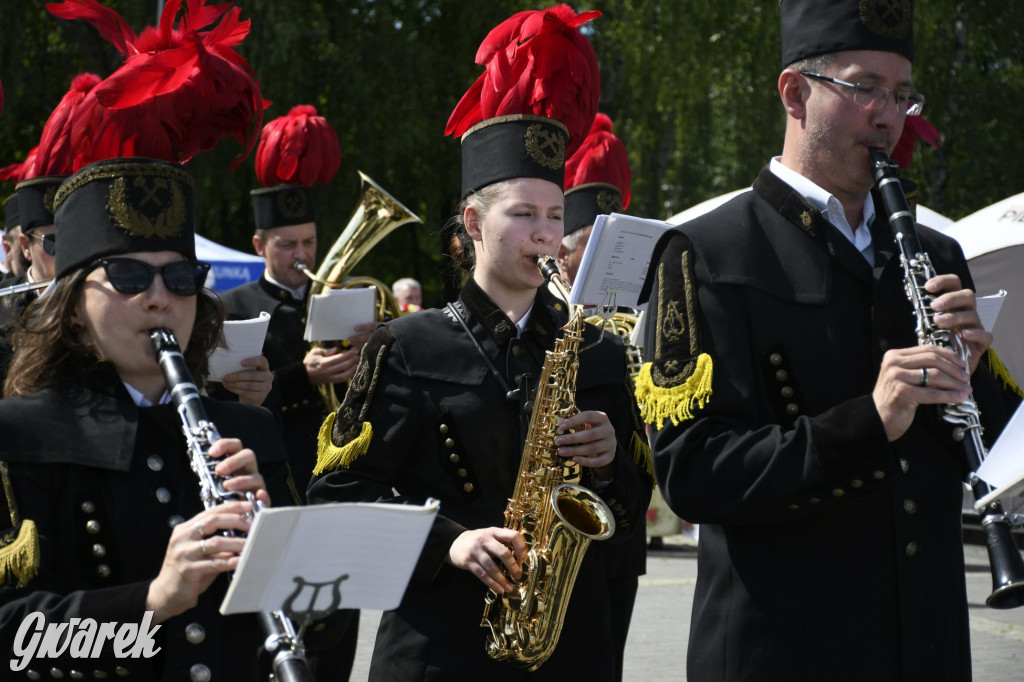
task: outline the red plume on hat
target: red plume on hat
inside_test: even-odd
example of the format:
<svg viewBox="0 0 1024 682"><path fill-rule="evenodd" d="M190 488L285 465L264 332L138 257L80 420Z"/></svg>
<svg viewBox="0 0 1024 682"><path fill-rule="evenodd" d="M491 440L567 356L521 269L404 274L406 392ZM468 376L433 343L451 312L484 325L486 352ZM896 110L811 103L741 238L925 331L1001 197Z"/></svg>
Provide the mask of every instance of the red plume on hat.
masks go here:
<svg viewBox="0 0 1024 682"><path fill-rule="evenodd" d="M287 115L276 118L264 126L256 153L255 166L258 179L265 188L283 184L301 184L308 188L315 184L328 184L340 168L341 155L338 135L325 119L310 105L297 105L291 109Z"/></svg>
<svg viewBox="0 0 1024 682"><path fill-rule="evenodd" d="M485 67L484 72L462 98L449 118L444 134L459 137L475 124L494 117L512 114L534 114L558 120L569 129L568 155L580 145L596 114L600 92L600 80L598 64L592 45L578 30L580 26L600 16L599 10L577 14L569 5L561 4L544 10L530 10L517 13L491 30L478 49L474 62Z"/></svg>
<svg viewBox="0 0 1024 682"><path fill-rule="evenodd" d="M73 171L96 160L119 157L142 156L184 163L196 153L213 148L220 138L230 135L245 147L245 152L232 166L237 166L254 147L262 120L264 104L257 79L246 61L233 49L249 34L250 22L239 20L241 10L229 2L211 6L204 0L167 0L158 27L147 27L138 37L117 13L93 0L66 0L46 5L50 12L64 19L85 19L124 55L123 65L86 95L72 125Z"/></svg>
<svg viewBox="0 0 1024 682"><path fill-rule="evenodd" d="M934 148L938 148L941 144L941 136L937 129L921 116L906 116L902 133L893 150L891 156L904 170L908 169L913 158L914 150L918 141L922 140Z"/></svg>
<svg viewBox="0 0 1024 682"><path fill-rule="evenodd" d="M24 161L11 164L0 168L0 180L8 180L12 181L16 184L30 177L34 177L27 174L27 170L32 166L39 152L39 146L37 145L28 152Z"/></svg>
<svg viewBox="0 0 1024 682"><path fill-rule="evenodd" d="M90 73L81 73L72 80L70 88L53 111L45 124L40 139L38 153L26 168L24 174L25 178L50 175L71 175L73 168L74 149L71 144L71 131L76 112L88 94L101 80L98 75Z"/></svg>
<svg viewBox="0 0 1024 682"><path fill-rule="evenodd" d="M566 176L565 187L567 191L577 186L593 183L605 183L613 185L619 189L622 197L622 210L628 208L631 196L630 187L632 175L626 150L620 139L612 133L612 121L606 114L598 113L590 132L576 152L566 163Z"/></svg>

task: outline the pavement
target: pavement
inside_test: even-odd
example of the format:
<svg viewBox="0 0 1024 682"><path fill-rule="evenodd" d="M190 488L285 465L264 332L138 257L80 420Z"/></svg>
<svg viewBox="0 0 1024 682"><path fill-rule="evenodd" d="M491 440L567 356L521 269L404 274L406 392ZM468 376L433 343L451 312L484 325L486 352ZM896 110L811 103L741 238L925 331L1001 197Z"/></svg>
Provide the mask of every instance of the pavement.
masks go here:
<svg viewBox="0 0 1024 682"><path fill-rule="evenodd" d="M665 537L663 547L648 552L648 574L641 578L625 654L624 682L673 682L685 680L686 645L689 631L689 619L696 578L696 547L692 539L682 536ZM1023 680L1024 674L1024 607L1010 610L994 610L985 606L985 600L991 591L991 579L986 548L968 544L965 548L967 585L970 615L974 678L976 682ZM365 682L380 611L362 611L358 647L351 682Z"/></svg>

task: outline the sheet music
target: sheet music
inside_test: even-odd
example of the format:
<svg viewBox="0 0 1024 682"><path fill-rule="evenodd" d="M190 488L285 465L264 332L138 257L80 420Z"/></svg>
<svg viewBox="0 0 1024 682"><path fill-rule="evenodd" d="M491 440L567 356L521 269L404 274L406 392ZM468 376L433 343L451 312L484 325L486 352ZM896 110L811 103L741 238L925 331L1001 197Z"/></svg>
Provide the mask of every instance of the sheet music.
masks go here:
<svg viewBox="0 0 1024 682"><path fill-rule="evenodd" d="M600 305L610 291L617 291L617 305L633 308L639 308L637 303L655 245L666 229L673 227L665 221L639 218L613 213L609 215L599 215L596 220L571 291L571 303L592 306Z"/></svg>
<svg viewBox="0 0 1024 682"><path fill-rule="evenodd" d="M979 477L995 489L1008 485L1024 474L1024 408L1024 402L1015 412L990 450L987 457L976 472Z"/></svg>
<svg viewBox="0 0 1024 682"><path fill-rule="evenodd" d="M1000 290L995 294L977 298L977 310L982 324L985 330L991 332L994 327L999 313L1007 295L1007 290Z"/></svg>
<svg viewBox="0 0 1024 682"><path fill-rule="evenodd" d="M271 316L268 312L261 312L258 317L246 320L224 321L223 330L225 345L217 347L210 356L209 363L210 371L209 380L221 382L224 376L235 372L251 370L256 368L241 366L241 360L261 355Z"/></svg>
<svg viewBox="0 0 1024 682"><path fill-rule="evenodd" d="M329 289L323 293L312 296L307 323L304 333L304 338L307 342L318 341L338 341L348 339L356 334L355 326L372 322L375 318L376 287L344 289Z"/></svg>
<svg viewBox="0 0 1024 682"><path fill-rule="evenodd" d="M338 608L395 609L401 600L439 507L435 499L422 506L380 503L343 503L296 507L269 508L257 514L236 571L219 611L224 615L281 609L294 594L297 607L306 608L314 590L298 583L329 585L317 595L316 607L323 609L330 600L332 582L340 587L341 599Z"/></svg>

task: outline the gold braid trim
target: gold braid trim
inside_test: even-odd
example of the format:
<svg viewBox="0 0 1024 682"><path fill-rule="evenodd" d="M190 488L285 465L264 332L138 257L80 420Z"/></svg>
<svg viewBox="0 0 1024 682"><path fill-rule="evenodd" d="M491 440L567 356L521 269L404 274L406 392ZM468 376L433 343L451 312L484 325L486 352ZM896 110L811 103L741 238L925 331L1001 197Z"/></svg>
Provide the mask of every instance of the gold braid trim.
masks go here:
<svg viewBox="0 0 1024 682"><path fill-rule="evenodd" d="M992 372L1002 383L1004 388L1024 398L1024 391L1016 382L994 350L990 347L987 351L984 357L989 368Z"/></svg>
<svg viewBox="0 0 1024 682"><path fill-rule="evenodd" d="M630 447L630 455L634 462L645 471L653 478L654 474L651 448L644 438L634 431L632 437Z"/></svg>
<svg viewBox="0 0 1024 682"><path fill-rule="evenodd" d="M335 446L332 441L331 436L335 419L335 413L331 413L325 420L320 429L318 437L318 457L316 466L312 473L318 475L328 470L335 470L349 467L355 459L365 454L368 450L373 433L372 424L368 421L363 421L359 435L341 447Z"/></svg>
<svg viewBox="0 0 1024 682"><path fill-rule="evenodd" d="M38 573L40 562L40 546L37 527L31 519L24 519L21 524L16 537L12 541L0 548L0 585L8 584L17 578L17 588L25 587ZM6 533L1 541L6 542L8 537ZM15 531L12 527L9 535L13 535Z"/></svg>
<svg viewBox="0 0 1024 682"><path fill-rule="evenodd" d="M692 374L681 384L669 388L659 387L654 384L651 373L652 363L644 363L636 380L636 398L643 420L650 425L655 423L659 430L663 427L665 419L671 419L675 426L694 417L694 403L700 408L704 408L712 393L712 359L707 353L702 353L697 357L696 366Z"/></svg>

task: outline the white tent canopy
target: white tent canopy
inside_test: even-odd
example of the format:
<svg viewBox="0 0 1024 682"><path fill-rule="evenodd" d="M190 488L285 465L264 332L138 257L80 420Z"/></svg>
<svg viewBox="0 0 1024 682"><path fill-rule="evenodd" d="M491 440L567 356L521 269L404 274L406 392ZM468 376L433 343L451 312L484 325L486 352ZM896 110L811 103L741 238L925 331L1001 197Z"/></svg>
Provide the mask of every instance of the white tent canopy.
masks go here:
<svg viewBox="0 0 1024 682"><path fill-rule="evenodd" d="M211 263L212 267L206 283L207 288L220 292L259 278L264 268L264 260L258 256L241 252L221 245L197 234L195 238L196 242L196 251L198 260Z"/></svg>

